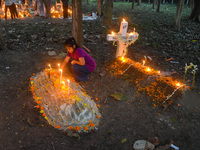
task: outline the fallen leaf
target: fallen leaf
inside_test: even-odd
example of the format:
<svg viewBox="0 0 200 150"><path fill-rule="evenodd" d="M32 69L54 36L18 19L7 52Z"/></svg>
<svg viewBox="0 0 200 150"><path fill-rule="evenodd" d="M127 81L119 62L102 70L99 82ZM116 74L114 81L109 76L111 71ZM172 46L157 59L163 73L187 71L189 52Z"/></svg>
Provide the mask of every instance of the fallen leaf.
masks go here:
<svg viewBox="0 0 200 150"><path fill-rule="evenodd" d="M115 93L110 96L114 97L116 100L128 100L128 97L124 94L119 93Z"/></svg>
<svg viewBox="0 0 200 150"><path fill-rule="evenodd" d="M122 141L122 143L125 143L127 140L125 137Z"/></svg>

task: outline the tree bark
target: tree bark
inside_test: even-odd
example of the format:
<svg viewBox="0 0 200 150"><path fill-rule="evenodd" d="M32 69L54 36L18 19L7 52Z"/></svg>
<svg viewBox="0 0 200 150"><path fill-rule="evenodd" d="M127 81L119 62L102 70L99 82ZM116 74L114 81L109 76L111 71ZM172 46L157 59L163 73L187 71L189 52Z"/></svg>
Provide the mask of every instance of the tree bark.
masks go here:
<svg viewBox="0 0 200 150"><path fill-rule="evenodd" d="M113 4L113 0L106 0L104 6L105 6L104 9L103 21L103 25L107 27L111 25L112 25L112 18Z"/></svg>
<svg viewBox="0 0 200 150"><path fill-rule="evenodd" d="M191 12L193 11L194 7L194 0L190 0L190 4Z"/></svg>
<svg viewBox="0 0 200 150"><path fill-rule="evenodd" d="M97 0L98 9L97 10L97 16L100 16L101 14L101 0Z"/></svg>
<svg viewBox="0 0 200 150"><path fill-rule="evenodd" d="M134 9L135 0L132 0L132 9Z"/></svg>
<svg viewBox="0 0 200 150"><path fill-rule="evenodd" d="M153 3L152 8L155 9L156 0L153 0Z"/></svg>
<svg viewBox="0 0 200 150"><path fill-rule="evenodd" d="M82 46L83 40L83 31L82 27L83 29L82 24L82 1L80 0L72 0L72 35L75 39L78 45L81 46Z"/></svg>
<svg viewBox="0 0 200 150"><path fill-rule="evenodd" d="M158 0L157 7L157 12L161 12L160 11L161 0Z"/></svg>
<svg viewBox="0 0 200 150"><path fill-rule="evenodd" d="M87 4L89 4L89 0L87 0Z"/></svg>
<svg viewBox="0 0 200 150"><path fill-rule="evenodd" d="M175 24L178 28L180 28L180 24L181 20L182 11L184 4L185 0L179 0L176 11Z"/></svg>
<svg viewBox="0 0 200 150"><path fill-rule="evenodd" d="M51 0L42 0L45 6L46 12L45 17L50 18L51 16L51 11L50 13L51 5Z"/></svg>
<svg viewBox="0 0 200 150"><path fill-rule="evenodd" d="M0 20L0 51L4 50L5 47L3 46L5 46L3 40L2 29L1 22L1 18Z"/></svg>
<svg viewBox="0 0 200 150"><path fill-rule="evenodd" d="M141 6L142 0L138 0L138 6Z"/></svg>
<svg viewBox="0 0 200 150"><path fill-rule="evenodd" d="M200 8L200 0L194 0L194 7L189 18L192 20L194 19L196 22L199 22Z"/></svg>

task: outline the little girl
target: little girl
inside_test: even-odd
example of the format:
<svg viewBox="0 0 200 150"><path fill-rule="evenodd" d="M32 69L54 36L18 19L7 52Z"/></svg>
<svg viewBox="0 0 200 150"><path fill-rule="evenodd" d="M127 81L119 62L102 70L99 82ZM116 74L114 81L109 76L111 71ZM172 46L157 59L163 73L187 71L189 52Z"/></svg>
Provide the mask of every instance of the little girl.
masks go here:
<svg viewBox="0 0 200 150"><path fill-rule="evenodd" d="M61 70L67 63L67 65L69 69L72 73L76 81L87 81L88 79L88 74L89 74L95 70L96 64L93 58L89 55L81 48L78 46L74 38L73 37L68 39L65 42L65 46L68 51L67 55L64 61L61 66Z"/></svg>

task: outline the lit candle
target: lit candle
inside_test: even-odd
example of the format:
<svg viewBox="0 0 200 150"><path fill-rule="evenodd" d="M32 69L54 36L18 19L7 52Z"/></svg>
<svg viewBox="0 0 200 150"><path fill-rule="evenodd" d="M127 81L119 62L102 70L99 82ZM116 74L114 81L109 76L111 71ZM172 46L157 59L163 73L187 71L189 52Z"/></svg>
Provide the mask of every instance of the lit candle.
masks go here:
<svg viewBox="0 0 200 150"><path fill-rule="evenodd" d="M68 96L69 94L69 81L70 83L69 79L67 79L68 83Z"/></svg>
<svg viewBox="0 0 200 150"><path fill-rule="evenodd" d="M59 69L60 73L61 71L60 76L60 85L62 81L62 69Z"/></svg>
<svg viewBox="0 0 200 150"><path fill-rule="evenodd" d="M62 82L64 86L64 90L65 88L65 82L63 80Z"/></svg>
<svg viewBox="0 0 200 150"><path fill-rule="evenodd" d="M152 70L148 67L146 71L150 72Z"/></svg>
<svg viewBox="0 0 200 150"><path fill-rule="evenodd" d="M126 36L127 32L128 24L129 23L125 21L125 19L123 19L123 21L121 23L120 28L120 32L122 36Z"/></svg>
<svg viewBox="0 0 200 150"><path fill-rule="evenodd" d="M58 64L58 67L60 71L60 64Z"/></svg>
<svg viewBox="0 0 200 150"><path fill-rule="evenodd" d="M143 67L145 64L145 60L143 60Z"/></svg>
<svg viewBox="0 0 200 150"><path fill-rule="evenodd" d="M177 83L176 86L180 87L180 83Z"/></svg>
<svg viewBox="0 0 200 150"><path fill-rule="evenodd" d="M49 63L49 78L50 78L51 66Z"/></svg>

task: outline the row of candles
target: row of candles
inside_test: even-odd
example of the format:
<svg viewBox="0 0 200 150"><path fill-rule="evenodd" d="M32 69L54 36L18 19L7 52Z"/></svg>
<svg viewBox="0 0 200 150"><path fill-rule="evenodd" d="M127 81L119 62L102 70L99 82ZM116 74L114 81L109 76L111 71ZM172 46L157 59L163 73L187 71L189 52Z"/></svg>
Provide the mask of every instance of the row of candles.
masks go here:
<svg viewBox="0 0 200 150"><path fill-rule="evenodd" d="M152 71L148 66L146 70L147 72L151 72ZM178 87L182 86L178 81L176 84L177 88ZM123 57L121 57L122 62L126 62L126 59ZM143 66L145 66L145 60L142 61ZM160 74L160 71L157 71L158 74Z"/></svg>
<svg viewBox="0 0 200 150"><path fill-rule="evenodd" d="M63 70L61 69L60 68L60 64L58 64L58 69L60 72L60 84L63 84L64 86L64 90L65 88L65 81L62 81L62 74ZM50 77L51 69L51 65L49 63L49 79ZM70 81L71 80L67 79L68 85L68 96L69 94L69 85Z"/></svg>

